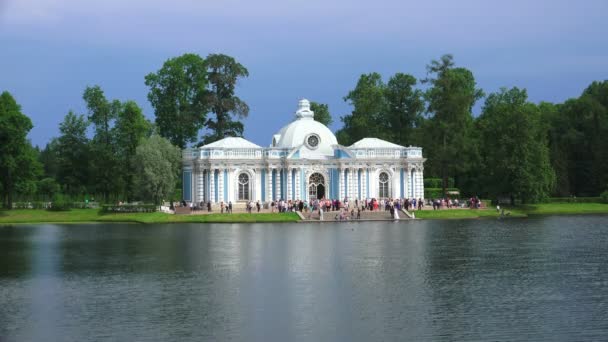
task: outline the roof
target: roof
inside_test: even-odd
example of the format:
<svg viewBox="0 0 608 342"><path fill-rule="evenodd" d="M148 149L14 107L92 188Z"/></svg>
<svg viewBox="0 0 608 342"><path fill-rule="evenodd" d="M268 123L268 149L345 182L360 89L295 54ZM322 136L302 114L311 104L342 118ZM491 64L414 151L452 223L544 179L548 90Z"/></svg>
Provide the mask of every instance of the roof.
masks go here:
<svg viewBox="0 0 608 342"><path fill-rule="evenodd" d="M387 141L376 138L364 138L360 140L348 147L351 148L402 148L404 147Z"/></svg>
<svg viewBox="0 0 608 342"><path fill-rule="evenodd" d="M227 137L222 139L206 145L200 147L202 148L261 148L261 147L243 138L239 137Z"/></svg>

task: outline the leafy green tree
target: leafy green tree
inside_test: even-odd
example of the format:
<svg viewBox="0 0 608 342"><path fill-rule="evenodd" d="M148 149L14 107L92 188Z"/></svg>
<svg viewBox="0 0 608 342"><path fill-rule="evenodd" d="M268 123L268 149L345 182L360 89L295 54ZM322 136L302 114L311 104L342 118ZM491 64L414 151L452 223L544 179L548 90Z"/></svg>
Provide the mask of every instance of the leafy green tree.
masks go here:
<svg viewBox="0 0 608 342"><path fill-rule="evenodd" d="M59 166L58 147L58 138L52 138L45 148L40 151L39 156L39 161L43 166L43 173L45 177L49 177L55 179L57 178L58 170Z"/></svg>
<svg viewBox="0 0 608 342"><path fill-rule="evenodd" d="M111 102L107 100L103 92L99 86L86 87L83 97L88 110L88 120L93 123L95 130L95 134L90 144L92 176L96 190L102 194L104 201L109 201L110 194L118 192L120 186L121 177L117 177L119 161L117 155L117 149L115 135L113 129L113 125L122 107L120 101L116 100Z"/></svg>
<svg viewBox="0 0 608 342"><path fill-rule="evenodd" d="M508 90L503 87L500 92L490 94L486 99L482 114L477 123L478 129L481 134L480 149L482 161L479 172L485 191L492 196L509 195L513 204L515 198L519 198L523 203L540 201L548 197L554 185L555 175L550 163L546 132L538 106L528 102L526 90L521 90L515 87Z"/></svg>
<svg viewBox="0 0 608 342"><path fill-rule="evenodd" d="M452 55L443 55L439 61L433 60L427 67L427 71L430 76L423 81L431 86L424 95L428 104L427 111L430 115L430 119L425 131L425 148L429 161L428 165L430 173L439 175L443 180L442 185L444 196L447 186L448 178L453 175L458 186L458 176L468 171L471 166L470 162L471 158L469 154L473 149L473 143L471 139L471 129L473 121L472 108L476 101L484 96L481 89L476 88L476 83L472 73L464 68L455 68Z"/></svg>
<svg viewBox="0 0 608 342"><path fill-rule="evenodd" d="M311 100L310 104L310 108L314 113L314 120L315 120L321 123L326 126L330 126L333 122L333 119L329 111L328 106L327 104L318 103Z"/></svg>
<svg viewBox="0 0 608 342"><path fill-rule="evenodd" d="M598 195L608 180L608 142L605 138L608 134L608 109L603 104L604 93L608 93L608 82L601 83L595 82L587 88L579 98L567 100L564 104L557 107L557 111L550 116L549 131L552 164L555 168L557 175L557 182L556 193L560 195L591 196Z"/></svg>
<svg viewBox="0 0 608 342"><path fill-rule="evenodd" d="M172 194L175 188L181 163L181 153L179 148L173 145L167 140L155 134L147 138L142 139L140 144L137 148L135 158L137 167L137 171L135 179L136 188L139 190L141 198L152 201L156 204L160 204L162 200Z"/></svg>
<svg viewBox="0 0 608 342"><path fill-rule="evenodd" d="M51 199L55 194L60 192L60 185L52 178L49 177L41 179L39 182L38 180L37 188L38 194L42 195L43 199L46 201Z"/></svg>
<svg viewBox="0 0 608 342"><path fill-rule="evenodd" d="M27 139L27 135L33 126L31 120L21 112L21 108L9 92L4 91L0 96L0 191L2 202L5 208L11 209L14 195L19 192L30 192L35 189L35 181L42 171L36 152Z"/></svg>
<svg viewBox="0 0 608 342"><path fill-rule="evenodd" d="M145 78L145 83L150 89L147 97L155 111L156 123L160 134L168 139L175 145L182 149L186 148L187 144L196 141L199 132L205 124L208 108L205 99L207 92L207 67L203 58L195 54L188 53L181 56L169 59L163 64L162 68L155 73L148 74Z"/></svg>
<svg viewBox="0 0 608 342"><path fill-rule="evenodd" d="M144 116L140 107L133 101L127 101L123 105L116 121L115 130L120 171L120 175L123 179L124 189L127 201L132 201L136 194L134 180L137 169L135 158L137 146L142 139L150 135L151 129L151 124Z"/></svg>
<svg viewBox="0 0 608 342"><path fill-rule="evenodd" d="M390 134L386 128L387 124L385 118L387 106L386 100L384 96L384 90L386 86L383 82L380 74L375 73L361 75L356 86L343 100L347 102L353 107L353 111L349 114L342 117L343 127L336 133L339 143L343 145L350 145L363 138L372 136L374 137L388 139Z"/></svg>
<svg viewBox="0 0 608 342"><path fill-rule="evenodd" d="M415 88L417 82L416 78L410 75L401 73L398 73L391 77L385 89L384 94L387 104L386 120L388 124L388 131L392 134L391 141L404 146L414 144L416 139L414 131L421 126L423 118L422 114L425 108L422 91Z"/></svg>
<svg viewBox="0 0 608 342"><path fill-rule="evenodd" d="M65 187L65 193L72 195L80 194L85 191L89 178L89 141L87 134L88 123L84 115L77 115L70 110L59 127L61 135L57 140L57 179L60 184Z"/></svg>
<svg viewBox="0 0 608 342"><path fill-rule="evenodd" d="M233 58L229 56L221 54L210 54L205 60L209 84L209 88L205 97L205 102L215 116L215 118L209 118L205 124L210 133L204 136L200 145L207 144L221 139L227 136L237 137L242 136L244 127L240 121L234 121L233 116L240 119L248 116L249 108L247 104L235 95L235 88L238 80L249 75L247 69Z"/></svg>

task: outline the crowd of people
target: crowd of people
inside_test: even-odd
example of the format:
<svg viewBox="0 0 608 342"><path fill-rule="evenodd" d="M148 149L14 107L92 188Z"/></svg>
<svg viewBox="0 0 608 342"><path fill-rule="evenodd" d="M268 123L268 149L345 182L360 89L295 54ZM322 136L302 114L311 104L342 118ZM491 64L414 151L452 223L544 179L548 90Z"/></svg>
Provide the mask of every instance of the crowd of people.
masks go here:
<svg viewBox="0 0 608 342"><path fill-rule="evenodd" d="M284 200L282 199L271 201L268 205L271 212L294 212L298 211L308 215L309 219L316 211L322 220L324 213L335 212L334 219L339 220L360 219L362 211L389 211L392 218L398 218L398 211L404 209L408 211L417 210L422 210L425 205L423 198L412 198L384 199L368 198L360 200L358 199L350 200L344 197L344 200L334 199L312 199L308 201L298 200ZM466 201L461 202L457 199L446 198L438 199L430 199L426 204L431 206L436 210L467 207L473 209L481 208L483 205L480 199L476 197L472 197ZM201 202L199 203L182 201L180 204L185 207L189 206L191 211L207 210L209 212L213 211L211 202ZM246 212L251 213L255 211L259 213L264 205L258 200L254 202L253 200L246 202L245 207ZM231 200L227 203L222 201L220 204L220 213L233 213L233 204Z"/></svg>

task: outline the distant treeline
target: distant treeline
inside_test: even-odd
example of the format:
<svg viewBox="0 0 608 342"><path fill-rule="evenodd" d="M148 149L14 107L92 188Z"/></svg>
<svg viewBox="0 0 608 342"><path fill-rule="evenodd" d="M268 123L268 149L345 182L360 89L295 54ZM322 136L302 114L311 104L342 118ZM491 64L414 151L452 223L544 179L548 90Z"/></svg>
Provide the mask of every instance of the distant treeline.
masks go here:
<svg viewBox="0 0 608 342"><path fill-rule="evenodd" d="M543 102L535 104L528 101L526 90L514 87L486 95L477 87L472 71L455 66L451 54L427 65L427 78L419 80L409 74L397 73L385 83L377 72L361 75L355 87L344 98L353 108L352 112L341 117L343 126L336 134L341 145L349 145L363 137L376 137L402 145L418 145L424 147L426 177L439 177L443 189L458 187L463 195L477 195L485 198L508 197L524 202L542 201L550 196L597 196L607 188L608 179L608 81L594 82L578 97L559 104ZM234 94L237 81L248 76L248 70L229 55L213 54L203 58L195 54L185 54L166 61L159 70L146 76L145 83L149 88L148 98L155 112L155 122L149 122L134 101L108 100L99 86L88 86L82 95L88 112L80 115L69 111L60 125L60 136L51 140L44 148L33 147L27 139L32 123L11 94L5 91L0 96L0 191L3 206L10 208L14 199L44 201L56 198L78 201L93 199L104 202L133 201L159 202L163 200L180 200L180 150L189 146L206 144L228 136L242 136L244 128L240 118L248 116L249 106ZM312 102L315 119L327 125L332 123L328 105ZM482 112L477 118L472 115L473 104L485 98ZM86 133L92 125L94 133L90 138Z"/></svg>

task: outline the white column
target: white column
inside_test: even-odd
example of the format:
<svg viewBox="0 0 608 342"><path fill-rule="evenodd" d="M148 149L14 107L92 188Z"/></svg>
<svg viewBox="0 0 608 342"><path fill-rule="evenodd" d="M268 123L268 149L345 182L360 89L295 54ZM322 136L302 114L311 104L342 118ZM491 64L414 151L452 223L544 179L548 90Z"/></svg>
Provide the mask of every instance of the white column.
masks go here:
<svg viewBox="0 0 608 342"><path fill-rule="evenodd" d="M391 194L390 194L393 199L399 197L400 183L400 173L398 168L394 167L392 167L393 172L393 176L391 179L391 185L392 189L391 190Z"/></svg>
<svg viewBox="0 0 608 342"><path fill-rule="evenodd" d="M219 202L225 201L224 200L224 169L219 169L218 180L218 198Z"/></svg>
<svg viewBox="0 0 608 342"><path fill-rule="evenodd" d="M369 174L369 192L370 198L377 198L377 194L376 189L378 180L376 178L376 173L374 169L370 168L368 172Z"/></svg>
<svg viewBox="0 0 608 342"><path fill-rule="evenodd" d="M300 183L301 175L301 170L300 168L296 168L295 179L295 196L296 200L303 200L302 196L301 195L301 181Z"/></svg>
<svg viewBox="0 0 608 342"><path fill-rule="evenodd" d="M362 168L361 171L361 198L364 199L367 197L366 188L367 190L366 181L366 168Z"/></svg>
<svg viewBox="0 0 608 342"><path fill-rule="evenodd" d="M423 174L422 170L419 170L415 172L416 181L416 185L417 189L416 188L417 193L416 197L418 198L422 198L424 197L424 193L423 188L424 188L423 181Z"/></svg>
<svg viewBox="0 0 608 342"><path fill-rule="evenodd" d="M354 200L358 197L357 186L357 172L356 168L351 168L349 171L349 188L350 186L349 195L349 201L352 201L354 204Z"/></svg>
<svg viewBox="0 0 608 342"><path fill-rule="evenodd" d="M261 184L261 169L257 168L253 170L255 171L254 176L255 181L253 185L252 186L253 195L252 197L254 201L258 201L259 199L261 202L261 191L262 187L260 186Z"/></svg>
<svg viewBox="0 0 608 342"><path fill-rule="evenodd" d="M276 170L275 189L276 194L275 195L273 199L274 200L280 200L281 194L280 190L281 172L281 168L277 168Z"/></svg>
<svg viewBox="0 0 608 342"><path fill-rule="evenodd" d="M266 193L265 191L266 197L266 201L270 202L273 200L272 195L272 168L268 168L266 171Z"/></svg>
<svg viewBox="0 0 608 342"><path fill-rule="evenodd" d="M212 168L210 170L210 184L209 190L210 196L210 200L212 203L216 203L215 186L215 175L216 169Z"/></svg>
<svg viewBox="0 0 608 342"><path fill-rule="evenodd" d="M197 182L197 191L198 195L197 198L197 202L199 203L204 200L204 179L203 170L199 167L197 171L197 178L196 176Z"/></svg>

